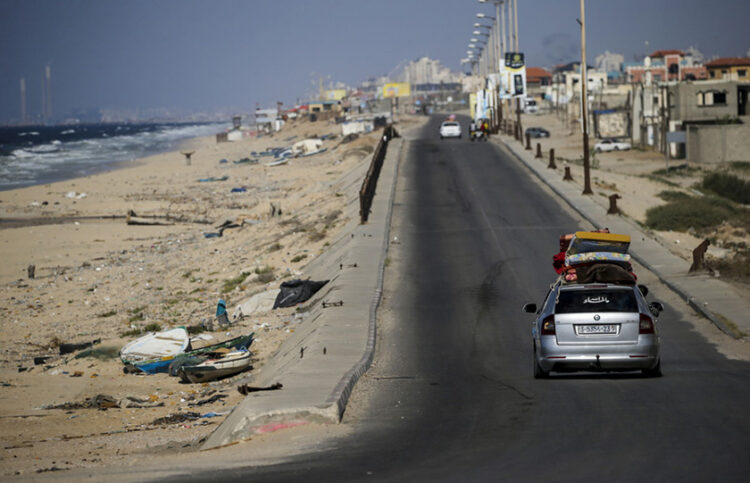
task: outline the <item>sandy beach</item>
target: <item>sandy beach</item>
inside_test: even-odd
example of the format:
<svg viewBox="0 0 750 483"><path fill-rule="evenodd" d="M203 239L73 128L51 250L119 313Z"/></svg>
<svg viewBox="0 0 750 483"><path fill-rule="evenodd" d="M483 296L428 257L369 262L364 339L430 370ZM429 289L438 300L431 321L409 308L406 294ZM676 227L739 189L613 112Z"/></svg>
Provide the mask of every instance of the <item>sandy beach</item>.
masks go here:
<svg viewBox="0 0 750 483"><path fill-rule="evenodd" d="M25 475L65 468L124 463L144 451L191 446L212 431L242 397L236 389L238 379L262 368L264 362L306 316L294 308L280 309L241 319L231 326L202 333L207 344L254 332L252 371L211 384L183 384L175 377L124 374L117 352L149 323L160 327L197 326L214 321L217 301L224 298L230 315L236 305L256 293L277 288L282 280L305 277L304 266L322 252L349 220L347 204L356 203L340 180L350 171L369 164L378 131L341 144L340 127L326 122L296 121L275 134L220 144L212 137L190 140L180 151L196 151L189 166L179 151L138 160L121 169L88 177L0 193L0 218L6 220L0 234L4 262L0 268L1 358L2 475ZM234 164L254 152L328 134L338 135L324 141L325 153L293 159L280 166L265 166L272 158L262 156L257 164ZM82 402L101 394L119 401L130 397L152 407L107 409L41 409L46 406ZM75 358L76 353L59 356L59 344L95 341L96 357ZM150 226L127 225L125 216L131 210L139 217L169 224ZM222 237L204 237L226 221L240 226L223 230ZM206 417L158 421L169 415L187 413ZM35 264L35 278L29 280L26 269ZM226 177L223 181L202 182L198 179ZM53 356L40 363L35 357Z"/></svg>

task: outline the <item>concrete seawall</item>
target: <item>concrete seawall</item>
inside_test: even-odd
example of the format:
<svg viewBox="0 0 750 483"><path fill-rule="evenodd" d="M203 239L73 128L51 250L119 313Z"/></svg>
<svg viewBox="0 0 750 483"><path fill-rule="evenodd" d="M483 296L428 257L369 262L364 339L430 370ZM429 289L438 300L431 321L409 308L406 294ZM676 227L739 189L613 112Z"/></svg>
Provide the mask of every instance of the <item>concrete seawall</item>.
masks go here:
<svg viewBox="0 0 750 483"><path fill-rule="evenodd" d="M282 345L279 350L262 368L250 384L261 387L281 382L283 389L251 393L246 397L204 443L202 449L217 448L267 431L316 422L339 423L355 383L371 364L375 348L376 311L381 298L383 275L388 244L392 202L403 140L395 137L389 143L368 223L364 225L359 224L358 192L368 167L366 162L337 181L348 201L345 215L351 220L343 230L341 236L322 254L311 262L304 271L312 280L330 280L305 306L310 308L305 320Z"/></svg>

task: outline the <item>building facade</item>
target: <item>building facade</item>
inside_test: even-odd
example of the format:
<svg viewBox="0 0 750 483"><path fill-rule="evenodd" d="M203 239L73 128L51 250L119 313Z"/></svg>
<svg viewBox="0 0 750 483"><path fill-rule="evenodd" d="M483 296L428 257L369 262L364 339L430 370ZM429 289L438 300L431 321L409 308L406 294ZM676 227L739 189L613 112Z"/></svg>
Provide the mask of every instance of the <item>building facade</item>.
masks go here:
<svg viewBox="0 0 750 483"><path fill-rule="evenodd" d="M646 84L654 82L693 80L703 80L708 79L707 67L694 61L692 56L686 56L684 52L677 50L659 50L646 57L642 63L632 63L624 65L628 82L633 83L642 83Z"/></svg>
<svg viewBox="0 0 750 483"><path fill-rule="evenodd" d="M709 79L717 79L750 82L750 58L720 58L707 63L706 64Z"/></svg>

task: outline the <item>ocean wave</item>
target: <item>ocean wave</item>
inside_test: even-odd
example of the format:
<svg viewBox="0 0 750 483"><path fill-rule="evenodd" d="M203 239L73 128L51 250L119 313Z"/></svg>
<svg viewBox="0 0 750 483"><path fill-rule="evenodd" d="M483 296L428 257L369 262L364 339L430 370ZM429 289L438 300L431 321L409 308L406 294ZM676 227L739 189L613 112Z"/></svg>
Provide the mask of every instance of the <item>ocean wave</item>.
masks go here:
<svg viewBox="0 0 750 483"><path fill-rule="evenodd" d="M50 133L44 133L48 140L38 144L32 143L30 139L10 145L0 152L0 190L14 188L18 186L55 181L88 174L106 169L109 164L123 161L127 161L178 149L180 143L186 139L211 135L224 130L226 123L215 124L96 126L77 126L75 130L66 128L53 136L67 136L63 138L50 137Z"/></svg>
<svg viewBox="0 0 750 483"><path fill-rule="evenodd" d="M11 152L11 156L21 159L22 158L32 158L36 155L34 153L27 151L23 149L16 149Z"/></svg>

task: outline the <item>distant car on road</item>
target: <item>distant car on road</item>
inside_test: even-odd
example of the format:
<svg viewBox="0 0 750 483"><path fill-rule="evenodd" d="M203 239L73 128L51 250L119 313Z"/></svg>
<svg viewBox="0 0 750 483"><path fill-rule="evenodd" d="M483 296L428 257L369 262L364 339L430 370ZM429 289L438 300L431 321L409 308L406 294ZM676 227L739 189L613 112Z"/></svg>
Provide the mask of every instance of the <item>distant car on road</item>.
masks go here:
<svg viewBox="0 0 750 483"><path fill-rule="evenodd" d="M461 127L459 123L454 121L446 121L441 124L440 129L440 138L443 139L449 137L455 137L460 139L462 134Z"/></svg>
<svg viewBox="0 0 750 483"><path fill-rule="evenodd" d="M533 138L549 137L550 135L549 131L543 128L539 127L530 127L525 130L526 134Z"/></svg>
<svg viewBox="0 0 750 483"><path fill-rule="evenodd" d="M645 377L661 377L660 352L660 340L655 319L664 307L659 302L647 303L645 299L646 288L642 286L603 283L579 285L568 285L558 282L550 290L540 308L534 303L524 305L524 312L538 314L532 326L534 378L547 378L550 372L594 371L599 372L640 370Z"/></svg>
<svg viewBox="0 0 750 483"><path fill-rule="evenodd" d="M539 112L539 107L536 101L536 100L527 98L525 102L524 111L525 113L530 114L535 114Z"/></svg>
<svg viewBox="0 0 750 483"><path fill-rule="evenodd" d="M620 142L614 139L608 138L595 144L594 149L597 152L619 151L622 150L631 150L631 144L626 142Z"/></svg>

